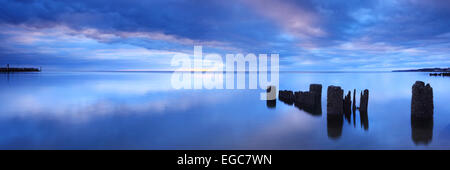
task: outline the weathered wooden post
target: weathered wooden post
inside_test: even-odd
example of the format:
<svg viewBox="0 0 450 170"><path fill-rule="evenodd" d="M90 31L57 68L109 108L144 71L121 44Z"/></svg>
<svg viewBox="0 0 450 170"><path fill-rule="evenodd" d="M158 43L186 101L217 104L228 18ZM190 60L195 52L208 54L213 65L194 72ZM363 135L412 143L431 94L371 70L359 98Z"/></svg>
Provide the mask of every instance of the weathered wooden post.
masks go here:
<svg viewBox="0 0 450 170"><path fill-rule="evenodd" d="M411 110L411 116L414 116L420 118L429 118L433 117L433 111L434 107L433 104L433 90L429 83L425 85L425 83L421 81L416 81L412 88Z"/></svg>
<svg viewBox="0 0 450 170"><path fill-rule="evenodd" d="M322 85L320 84L310 84L309 91L309 92L313 93L314 97L314 102L317 106L317 104L321 104L321 99L322 89Z"/></svg>
<svg viewBox="0 0 450 170"><path fill-rule="evenodd" d="M411 134L412 139L415 144L427 144L431 142L433 133L433 114L434 110L433 97L433 90L430 84L426 84L421 81L416 81L412 88L411 111L411 126L412 136Z"/></svg>
<svg viewBox="0 0 450 170"><path fill-rule="evenodd" d="M353 98L353 105L352 108L354 114L356 110L356 97L355 99L356 93L356 89L354 89Z"/></svg>
<svg viewBox="0 0 450 170"><path fill-rule="evenodd" d="M344 103L343 108L343 110L345 118L345 120L346 118L349 124L351 120L351 105L352 107L351 98L351 93L349 90L347 94L344 98L343 105Z"/></svg>
<svg viewBox="0 0 450 170"><path fill-rule="evenodd" d="M293 103L296 107L313 115L320 115L322 114L321 101L322 85L320 84L310 84L309 91L297 91L293 93L292 91L282 90L279 91L279 99L284 102L288 104L292 104Z"/></svg>
<svg viewBox="0 0 450 170"><path fill-rule="evenodd" d="M367 113L368 108L368 104L369 92L366 88L364 91L365 92L361 92L360 101L360 109L359 107L360 112L364 112Z"/></svg>
<svg viewBox="0 0 450 170"><path fill-rule="evenodd" d="M267 97L266 104L268 108L275 108L276 106L276 86L268 86L267 91L266 90Z"/></svg>
<svg viewBox="0 0 450 170"><path fill-rule="evenodd" d="M281 101L287 104L292 105L294 103L295 97L293 91L284 90L280 90L279 93L278 97L280 101Z"/></svg>
<svg viewBox="0 0 450 170"><path fill-rule="evenodd" d="M328 86L327 93L327 115L341 115L343 112L343 90L338 86Z"/></svg>
<svg viewBox="0 0 450 170"><path fill-rule="evenodd" d="M343 117L343 105L344 107L343 98L343 90L338 86L328 86L327 93L327 133L329 138L332 139L338 139L342 135Z"/></svg>
<svg viewBox="0 0 450 170"><path fill-rule="evenodd" d="M296 105L301 107L302 108L313 108L314 106L315 99L315 95L313 93L306 91L298 91L294 93L295 99L295 103Z"/></svg>
<svg viewBox="0 0 450 170"><path fill-rule="evenodd" d="M362 127L363 125L364 130L368 130L369 126L368 117L368 105L369 93L368 89L365 89L362 93L361 91L360 101L360 105L359 109L360 115L360 120Z"/></svg>
<svg viewBox="0 0 450 170"><path fill-rule="evenodd" d="M322 91L322 85L320 84L310 84L309 90L314 96L314 106L313 110L314 114L319 115L323 114L322 113L322 103L321 99Z"/></svg>
<svg viewBox="0 0 450 170"><path fill-rule="evenodd" d="M344 113L346 114L350 114L351 112L351 103L352 105L351 100L351 93L349 90L346 96L345 96L344 100L343 104L344 102L343 110L344 108Z"/></svg>

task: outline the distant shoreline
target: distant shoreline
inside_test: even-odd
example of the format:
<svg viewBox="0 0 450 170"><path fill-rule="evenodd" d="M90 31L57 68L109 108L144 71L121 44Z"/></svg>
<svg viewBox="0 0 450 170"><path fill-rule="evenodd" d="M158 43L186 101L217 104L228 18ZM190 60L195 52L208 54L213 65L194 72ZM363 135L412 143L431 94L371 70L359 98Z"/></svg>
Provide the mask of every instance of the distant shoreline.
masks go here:
<svg viewBox="0 0 450 170"><path fill-rule="evenodd" d="M423 68L421 69L417 69L401 70L394 70L391 72L450 72L450 68Z"/></svg>

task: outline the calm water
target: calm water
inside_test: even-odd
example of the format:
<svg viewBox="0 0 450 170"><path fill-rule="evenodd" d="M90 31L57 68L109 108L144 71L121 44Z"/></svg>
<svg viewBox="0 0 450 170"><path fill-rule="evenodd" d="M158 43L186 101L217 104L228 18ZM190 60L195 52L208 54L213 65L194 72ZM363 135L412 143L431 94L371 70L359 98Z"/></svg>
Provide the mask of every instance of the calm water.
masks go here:
<svg viewBox="0 0 450 170"><path fill-rule="evenodd" d="M450 149L450 78L430 77L424 73L281 73L279 89L307 91L310 83L319 83L323 85L322 102L322 115L314 115L277 100L275 109L267 107L266 102L259 100L259 95L262 90L173 90L170 83L171 73L105 73L91 72L58 73L42 72L44 73L0 74L0 149ZM326 88L330 85L339 85L346 91L356 89L358 94L365 89L369 89L368 118L362 117L358 113L341 123L327 122L326 105ZM434 91L434 120L419 128L412 128L410 116L411 87L417 79L431 84ZM425 136L432 136L431 140L413 140L412 135ZM356 100L359 104L359 94Z"/></svg>

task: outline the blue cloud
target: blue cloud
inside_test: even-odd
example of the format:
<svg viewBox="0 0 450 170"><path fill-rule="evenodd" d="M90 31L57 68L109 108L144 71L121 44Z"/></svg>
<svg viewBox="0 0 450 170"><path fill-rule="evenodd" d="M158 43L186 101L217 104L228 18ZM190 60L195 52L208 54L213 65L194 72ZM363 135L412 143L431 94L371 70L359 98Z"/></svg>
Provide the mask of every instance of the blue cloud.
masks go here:
<svg viewBox="0 0 450 170"><path fill-rule="evenodd" d="M0 33L1 63L11 63L49 66L54 68L69 66L80 69L100 65L111 69L144 67L159 68L165 67L160 58L169 57L151 53L152 50L172 52L192 52L193 45L204 45L207 52L234 53L238 52L267 53L280 53L282 68L289 70L373 70L399 68L413 68L429 66L448 66L450 35L450 2L443 0L417 1L402 0L396 1L373 0L369 1L350 0L346 1L294 0L277 1L273 0L216 1L198 0L164 0L146 1L100 0L72 1L67 0L0 0ZM81 56L80 51L84 51L83 55L95 55L95 51L118 49L131 51L143 48L149 50L148 55L156 55L143 63L141 58L119 53L110 59Z"/></svg>

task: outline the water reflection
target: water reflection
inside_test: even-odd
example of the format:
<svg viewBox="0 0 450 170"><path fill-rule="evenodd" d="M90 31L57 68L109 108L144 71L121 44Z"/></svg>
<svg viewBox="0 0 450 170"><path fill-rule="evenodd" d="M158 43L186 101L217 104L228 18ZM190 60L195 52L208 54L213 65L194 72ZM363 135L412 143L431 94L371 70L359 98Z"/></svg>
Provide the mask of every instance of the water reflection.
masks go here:
<svg viewBox="0 0 450 170"><path fill-rule="evenodd" d="M266 104L267 108L272 108L270 109L276 108L276 100L266 100Z"/></svg>
<svg viewBox="0 0 450 170"><path fill-rule="evenodd" d="M343 121L344 119L347 120L348 124L351 124L351 120L353 120L353 127L356 128L356 112L354 109L353 113L337 114L327 114L327 123L328 137L332 139L337 139L342 135ZM359 111L360 122L361 128L363 128L366 132L369 128L369 120L367 111Z"/></svg>
<svg viewBox="0 0 450 170"><path fill-rule="evenodd" d="M369 128L368 114L367 111L360 111L360 117L361 127L365 128L363 129L367 131Z"/></svg>
<svg viewBox="0 0 450 170"><path fill-rule="evenodd" d="M343 122L343 118L341 114L337 115L327 115L327 133L329 138L332 139L336 139L340 138L342 134Z"/></svg>
<svg viewBox="0 0 450 170"><path fill-rule="evenodd" d="M294 106L300 110L302 110L309 114L313 116L321 116L322 114L322 112L321 103L320 103L316 105L313 105L313 107L309 107L299 104L294 104Z"/></svg>
<svg viewBox="0 0 450 170"><path fill-rule="evenodd" d="M449 116L450 105L447 104L450 92L448 86L450 79L436 80L427 80L433 85L435 104L435 120L411 118L411 84L422 77L419 73L347 74L281 74L281 89L308 89L309 83L321 83L326 87L333 84L340 84L346 95L349 89L362 89L353 91L351 115L347 109L339 115L328 115L325 96L321 102L304 103L294 106L294 91L284 100L280 94L279 101L260 101L260 90L173 90L170 86L170 74L90 73L63 74L59 73L42 73L38 74L10 74L10 83L6 74L1 76L0 83L0 134L0 149L12 149L16 148L29 149L397 149L437 149L449 149L450 143L450 135ZM360 108L358 94L365 88L371 89L370 108L367 113ZM305 105L318 103L321 113L316 116ZM371 132L367 134L369 127L369 115ZM416 146L425 144L432 147ZM432 135L435 130L440 135ZM310 95L304 92L302 97Z"/></svg>
<svg viewBox="0 0 450 170"><path fill-rule="evenodd" d="M350 125L351 121L351 117L352 117L351 113L344 113L344 117L348 124L349 123Z"/></svg>
<svg viewBox="0 0 450 170"><path fill-rule="evenodd" d="M433 131L433 118L423 118L412 116L411 117L411 135L413 142L417 145L427 145L432 141Z"/></svg>

